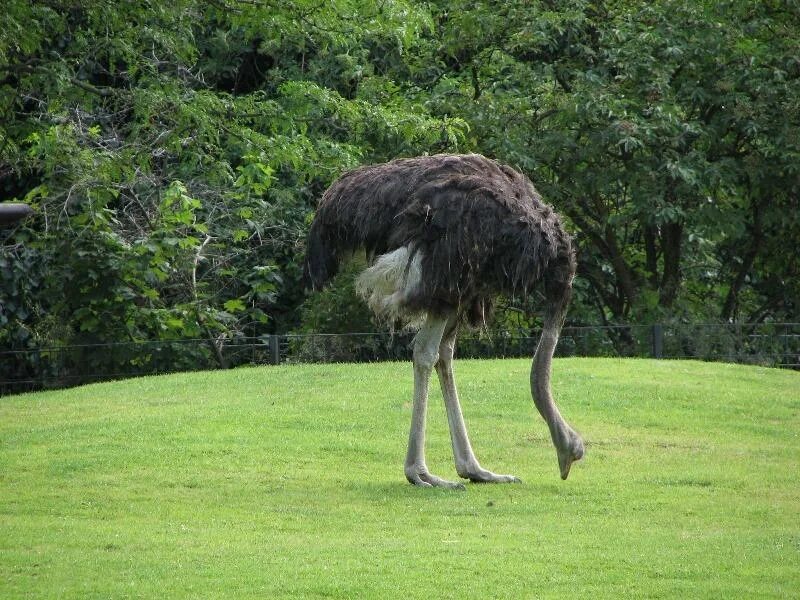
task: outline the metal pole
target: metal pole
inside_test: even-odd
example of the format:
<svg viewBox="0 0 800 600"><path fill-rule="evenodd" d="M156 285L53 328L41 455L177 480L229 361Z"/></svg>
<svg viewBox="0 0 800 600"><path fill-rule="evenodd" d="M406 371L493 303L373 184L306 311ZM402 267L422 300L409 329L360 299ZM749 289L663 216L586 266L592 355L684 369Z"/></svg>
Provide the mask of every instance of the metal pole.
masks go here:
<svg viewBox="0 0 800 600"><path fill-rule="evenodd" d="M271 334L268 339L269 339L270 360L270 364L276 365L280 364L280 336L275 334Z"/></svg>
<svg viewBox="0 0 800 600"><path fill-rule="evenodd" d="M20 220L33 214L33 210L28 205L21 203L0 203L0 227L8 226Z"/></svg>
<svg viewBox="0 0 800 600"><path fill-rule="evenodd" d="M662 324L654 324L652 327L652 357L658 359L663 358L663 328Z"/></svg>

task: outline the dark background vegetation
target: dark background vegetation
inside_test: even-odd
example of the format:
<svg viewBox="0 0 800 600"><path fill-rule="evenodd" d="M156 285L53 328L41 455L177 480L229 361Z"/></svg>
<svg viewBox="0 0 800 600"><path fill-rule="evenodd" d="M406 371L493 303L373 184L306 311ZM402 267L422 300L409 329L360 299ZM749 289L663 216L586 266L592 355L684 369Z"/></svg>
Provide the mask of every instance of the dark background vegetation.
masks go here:
<svg viewBox="0 0 800 600"><path fill-rule="evenodd" d="M566 220L579 248L579 272L570 325L798 321L800 216L800 5L795 1L728 2L534 1L264 0L154 1L7 0L0 16L0 201L22 200L35 207L36 217L0 236L0 349L7 351L68 345L152 340L205 339L212 349L233 338L295 331L339 332L374 329L363 306L353 300L347 273L328 292L306 299L300 283L305 234L322 191L341 173L360 164L435 152L480 152L523 169ZM504 298L492 331L528 334L535 325L524 301ZM95 351L85 361L135 364L137 357Z"/></svg>

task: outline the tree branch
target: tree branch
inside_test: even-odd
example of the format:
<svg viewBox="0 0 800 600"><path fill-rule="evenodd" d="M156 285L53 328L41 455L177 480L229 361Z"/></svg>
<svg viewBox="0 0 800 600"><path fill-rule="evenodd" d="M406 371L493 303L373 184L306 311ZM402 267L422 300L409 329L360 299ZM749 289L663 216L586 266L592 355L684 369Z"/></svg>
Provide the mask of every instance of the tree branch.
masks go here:
<svg viewBox="0 0 800 600"><path fill-rule="evenodd" d="M74 78L70 78L70 82L74 85L90 93L104 97L108 97L113 95L112 89L108 88L99 88L93 85L73 77Z"/></svg>

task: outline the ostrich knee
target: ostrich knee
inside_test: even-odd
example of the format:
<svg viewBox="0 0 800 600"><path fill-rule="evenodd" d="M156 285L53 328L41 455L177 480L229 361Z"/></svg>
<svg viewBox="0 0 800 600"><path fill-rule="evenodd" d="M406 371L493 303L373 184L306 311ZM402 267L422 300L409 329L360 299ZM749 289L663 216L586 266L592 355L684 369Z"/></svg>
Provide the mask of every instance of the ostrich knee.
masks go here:
<svg viewBox="0 0 800 600"><path fill-rule="evenodd" d="M412 358L415 369L419 369L420 371L429 375L438 361L440 356L438 348L415 341Z"/></svg>

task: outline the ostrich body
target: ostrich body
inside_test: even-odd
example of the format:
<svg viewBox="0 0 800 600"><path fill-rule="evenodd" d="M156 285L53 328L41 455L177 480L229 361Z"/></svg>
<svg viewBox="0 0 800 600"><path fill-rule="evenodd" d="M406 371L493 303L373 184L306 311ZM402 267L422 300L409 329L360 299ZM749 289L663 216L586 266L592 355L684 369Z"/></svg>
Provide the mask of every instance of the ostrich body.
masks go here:
<svg viewBox="0 0 800 600"><path fill-rule="evenodd" d="M377 316L419 324L413 346L414 390L411 427L404 472L410 483L423 486L463 487L431 474L426 466L424 446L429 377L436 370L446 406L456 470L460 477L476 482L516 482L516 476L495 474L481 467L469 442L451 367L459 324L480 325L491 311L493 300L498 294L525 296L541 285L546 301L542 334L533 359L530 383L535 405L549 427L557 453L561 477L566 480L572 463L584 455L582 438L563 420L551 396L550 377L552 358L570 298L576 263L569 236L563 229L558 216L541 199L528 178L509 167L479 155L428 155L358 168L343 175L323 195L309 233L305 275L314 289L319 289L336 274L340 261L357 249L364 248L372 264L358 277L357 288Z"/></svg>

